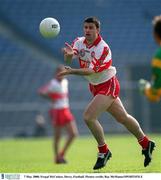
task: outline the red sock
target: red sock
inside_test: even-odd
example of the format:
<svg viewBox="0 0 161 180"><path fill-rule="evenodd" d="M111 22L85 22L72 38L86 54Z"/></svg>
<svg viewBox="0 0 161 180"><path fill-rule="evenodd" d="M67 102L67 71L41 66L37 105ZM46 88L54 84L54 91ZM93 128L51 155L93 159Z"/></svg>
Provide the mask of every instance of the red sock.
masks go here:
<svg viewBox="0 0 161 180"><path fill-rule="evenodd" d="M65 153L63 152L65 151L61 151L59 155L62 157L63 157Z"/></svg>
<svg viewBox="0 0 161 180"><path fill-rule="evenodd" d="M99 153L106 153L108 150L107 144L103 144L105 145L98 146Z"/></svg>
<svg viewBox="0 0 161 180"><path fill-rule="evenodd" d="M146 149L148 146L149 140L147 136L144 136L144 137L138 140L139 144L141 145L143 149Z"/></svg>

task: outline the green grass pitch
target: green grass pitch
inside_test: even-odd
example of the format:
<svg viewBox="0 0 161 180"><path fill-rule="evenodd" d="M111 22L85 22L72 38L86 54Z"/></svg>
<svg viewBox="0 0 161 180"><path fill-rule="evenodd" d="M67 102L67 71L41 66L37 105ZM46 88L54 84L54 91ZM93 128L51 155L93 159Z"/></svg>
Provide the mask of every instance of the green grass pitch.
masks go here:
<svg viewBox="0 0 161 180"><path fill-rule="evenodd" d="M57 165L53 163L52 143L52 138L43 138L15 139L0 139L0 172L9 173L67 173L91 173L95 172L100 173L156 173L161 172L161 135L153 135L155 134L149 136L156 142L156 148L153 154L153 160L148 167L144 168L143 163L143 157L141 154L141 149L136 140L133 136L127 135L107 135L106 140L112 152L112 157L105 168L97 171L93 171L93 166L96 160L97 149L95 140L90 136L82 136L78 137L68 151L67 156L68 164L61 165Z"/></svg>

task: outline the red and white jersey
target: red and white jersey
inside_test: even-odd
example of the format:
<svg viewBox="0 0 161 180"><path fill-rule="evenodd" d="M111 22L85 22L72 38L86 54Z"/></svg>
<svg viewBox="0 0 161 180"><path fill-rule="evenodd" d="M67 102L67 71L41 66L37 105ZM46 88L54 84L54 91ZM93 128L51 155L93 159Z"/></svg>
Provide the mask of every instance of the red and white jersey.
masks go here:
<svg viewBox="0 0 161 180"><path fill-rule="evenodd" d="M51 100L53 100L52 105L51 103L52 108L56 109L60 109L69 107L68 90L68 80L66 79L61 80L63 81L59 81L56 79L52 79L48 84L44 86L39 89L39 93L46 94L50 97Z"/></svg>
<svg viewBox="0 0 161 180"><path fill-rule="evenodd" d="M74 51L75 59L76 57L79 59L80 67L83 68L90 68L97 72L87 76L84 76L91 84L96 85L107 81L113 77L116 73L116 69L113 65L112 67L112 54L110 49L106 42L104 41L100 35L98 37L92 45L88 46L86 41L85 37L79 37L75 39L72 45Z"/></svg>

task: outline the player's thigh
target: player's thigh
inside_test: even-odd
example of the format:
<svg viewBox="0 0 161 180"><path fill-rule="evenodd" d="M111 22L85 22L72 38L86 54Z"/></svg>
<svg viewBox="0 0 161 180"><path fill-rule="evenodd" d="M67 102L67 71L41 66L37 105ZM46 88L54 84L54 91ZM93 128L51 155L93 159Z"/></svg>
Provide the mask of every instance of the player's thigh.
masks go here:
<svg viewBox="0 0 161 180"><path fill-rule="evenodd" d="M126 116L127 116L127 112L124 107L120 99L121 98L116 98L114 102L112 104L107 110L107 112L108 112L114 117L118 120L118 119L123 118Z"/></svg>
<svg viewBox="0 0 161 180"><path fill-rule="evenodd" d="M86 109L85 110L84 114L87 114L91 116L96 118L98 116L103 112L105 112L114 101L115 99L111 96L106 96L101 94L97 94L99 95L96 95L88 105Z"/></svg>

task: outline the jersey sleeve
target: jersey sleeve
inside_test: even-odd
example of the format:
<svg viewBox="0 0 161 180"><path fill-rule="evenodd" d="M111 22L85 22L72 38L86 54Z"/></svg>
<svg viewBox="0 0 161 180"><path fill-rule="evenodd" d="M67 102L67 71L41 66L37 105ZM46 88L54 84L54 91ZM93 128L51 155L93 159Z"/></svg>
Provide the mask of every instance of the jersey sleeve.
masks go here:
<svg viewBox="0 0 161 180"><path fill-rule="evenodd" d="M156 52L152 60L152 65L151 63L152 68L157 68L161 69L161 48L159 48Z"/></svg>
<svg viewBox="0 0 161 180"><path fill-rule="evenodd" d="M38 89L38 93L41 94L48 94L50 85L50 82L48 82L48 83L42 86Z"/></svg>
<svg viewBox="0 0 161 180"><path fill-rule="evenodd" d="M152 69L152 74L153 80L152 87L155 88L161 88L161 48L159 48L156 52L152 60L152 65L151 63Z"/></svg>
<svg viewBox="0 0 161 180"><path fill-rule="evenodd" d="M91 68L96 72L102 72L104 70L109 68L112 64L111 52L109 48L106 46L102 48L101 49L97 54L97 56L94 56L92 62L90 64L89 68Z"/></svg>

